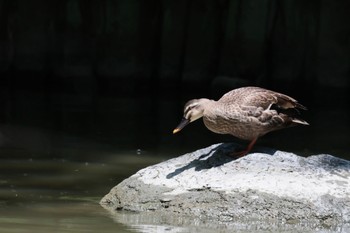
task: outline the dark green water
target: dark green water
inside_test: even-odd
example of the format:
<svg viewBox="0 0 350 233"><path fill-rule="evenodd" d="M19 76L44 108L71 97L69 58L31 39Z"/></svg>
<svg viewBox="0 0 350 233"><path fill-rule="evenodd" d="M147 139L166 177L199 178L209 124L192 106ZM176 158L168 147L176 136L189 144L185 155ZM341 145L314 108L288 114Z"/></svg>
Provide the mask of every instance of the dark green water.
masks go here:
<svg viewBox="0 0 350 233"><path fill-rule="evenodd" d="M160 157L151 157L138 151L113 152L99 148L94 150L92 145L81 142L75 146L81 149L73 148L60 148L59 153L60 157L47 159L44 155L40 156L31 151L17 148L2 148L0 152L2 156L0 163L0 232L129 232L128 227L114 221L110 216L98 203L103 196L108 193L113 186L143 167L160 161ZM86 155L93 153L97 157L93 160L78 160Z"/></svg>

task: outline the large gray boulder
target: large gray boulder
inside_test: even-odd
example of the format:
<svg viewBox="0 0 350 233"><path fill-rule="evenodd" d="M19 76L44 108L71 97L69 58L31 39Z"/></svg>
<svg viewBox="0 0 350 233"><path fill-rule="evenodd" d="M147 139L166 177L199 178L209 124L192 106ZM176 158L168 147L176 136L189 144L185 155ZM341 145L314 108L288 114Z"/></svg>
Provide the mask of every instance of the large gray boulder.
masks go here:
<svg viewBox="0 0 350 233"><path fill-rule="evenodd" d="M304 223L313 224L332 225L350 223L350 162L333 156L324 154L312 156L306 158L282 151L265 150L264 153L251 153L244 157L235 160L226 154L235 149L235 144L217 144L146 168L139 171L113 188L101 201L101 205L113 212L118 210L143 211L195 217L213 220L219 222L246 221L274 221L300 224Z"/></svg>

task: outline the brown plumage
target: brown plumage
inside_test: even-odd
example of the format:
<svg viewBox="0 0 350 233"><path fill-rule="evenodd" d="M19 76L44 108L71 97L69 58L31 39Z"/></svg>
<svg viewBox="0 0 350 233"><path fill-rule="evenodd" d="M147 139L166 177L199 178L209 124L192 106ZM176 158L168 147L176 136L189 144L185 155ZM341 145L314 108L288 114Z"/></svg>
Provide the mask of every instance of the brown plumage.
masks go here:
<svg viewBox="0 0 350 233"><path fill-rule="evenodd" d="M251 141L246 150L239 152L233 154L236 156L242 156L248 153L252 148L258 138L269 132L297 125L308 125L307 122L295 116L299 109L306 110L304 106L300 104L294 99L286 95L258 87L243 87L228 92L217 101L206 99L204 98L191 100L186 103L184 109L184 117L180 124L174 129L173 133L177 133L189 123L194 121L202 117L206 127L213 132L220 134L230 134L238 138Z"/></svg>

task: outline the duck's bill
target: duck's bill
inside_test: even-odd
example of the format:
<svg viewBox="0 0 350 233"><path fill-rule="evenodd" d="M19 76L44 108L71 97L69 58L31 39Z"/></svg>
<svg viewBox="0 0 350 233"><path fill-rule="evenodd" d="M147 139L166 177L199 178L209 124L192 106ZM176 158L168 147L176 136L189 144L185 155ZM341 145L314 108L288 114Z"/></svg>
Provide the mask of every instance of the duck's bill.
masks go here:
<svg viewBox="0 0 350 233"><path fill-rule="evenodd" d="M186 125L190 123L190 121L188 119L184 118L183 118L178 126L173 130L173 134L177 133L178 132L183 129Z"/></svg>

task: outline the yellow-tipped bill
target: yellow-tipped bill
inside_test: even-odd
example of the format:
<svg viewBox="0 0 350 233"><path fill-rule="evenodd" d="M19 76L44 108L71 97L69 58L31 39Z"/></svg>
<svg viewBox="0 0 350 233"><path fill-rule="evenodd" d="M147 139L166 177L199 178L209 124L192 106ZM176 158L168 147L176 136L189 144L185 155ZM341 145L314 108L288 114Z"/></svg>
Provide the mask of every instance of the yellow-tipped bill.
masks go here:
<svg viewBox="0 0 350 233"><path fill-rule="evenodd" d="M175 128L173 131L173 135L174 134L180 131L180 129L179 128Z"/></svg>
<svg viewBox="0 0 350 233"><path fill-rule="evenodd" d="M173 130L173 134L177 133L178 132L183 129L186 125L190 123L190 121L185 118L183 118L178 126Z"/></svg>

